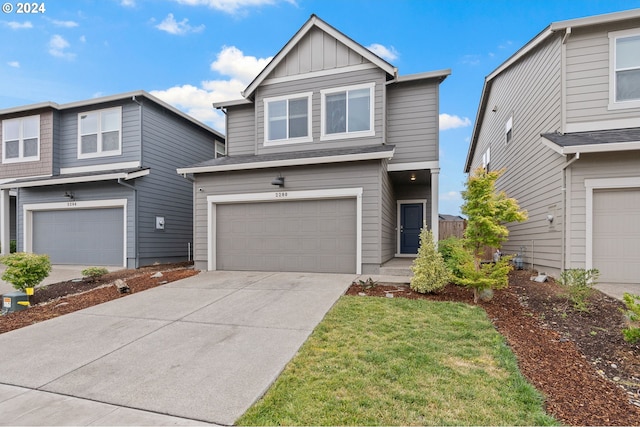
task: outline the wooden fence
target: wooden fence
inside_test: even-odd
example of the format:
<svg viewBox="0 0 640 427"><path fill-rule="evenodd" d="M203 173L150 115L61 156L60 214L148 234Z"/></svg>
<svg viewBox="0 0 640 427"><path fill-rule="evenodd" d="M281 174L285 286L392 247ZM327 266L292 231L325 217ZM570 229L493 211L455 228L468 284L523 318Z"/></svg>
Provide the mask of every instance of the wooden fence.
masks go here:
<svg viewBox="0 0 640 427"><path fill-rule="evenodd" d="M449 237L455 237L462 238L466 227L466 220L453 221L439 220L439 240L443 240Z"/></svg>

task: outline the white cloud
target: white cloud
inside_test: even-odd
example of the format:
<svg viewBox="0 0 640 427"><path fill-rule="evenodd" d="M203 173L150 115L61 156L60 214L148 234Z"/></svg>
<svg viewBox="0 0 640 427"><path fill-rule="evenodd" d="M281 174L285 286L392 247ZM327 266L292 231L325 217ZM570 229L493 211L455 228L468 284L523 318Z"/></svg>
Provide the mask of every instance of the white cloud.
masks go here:
<svg viewBox="0 0 640 427"><path fill-rule="evenodd" d="M444 113L439 115L439 129L441 130L456 129L454 128L466 127L471 125L470 119L466 117L462 118L461 117Z"/></svg>
<svg viewBox="0 0 640 427"><path fill-rule="evenodd" d="M231 14L235 14L241 9L249 7L255 7L267 5L274 5L282 0L175 0L177 3L192 6L206 6L210 8L215 9ZM287 2L294 5L297 3L293 0L284 0Z"/></svg>
<svg viewBox="0 0 640 427"><path fill-rule="evenodd" d="M169 13L165 19L161 23L155 26L158 29L174 35L183 35L189 33L195 33L203 31L205 27L204 25L193 27L188 24L188 19L186 18L179 22L176 21L173 14Z"/></svg>
<svg viewBox="0 0 640 427"><path fill-rule="evenodd" d="M77 22L73 21L63 21L51 19L50 21L56 26L66 28L72 28L80 26Z"/></svg>
<svg viewBox="0 0 640 427"><path fill-rule="evenodd" d="M397 59L399 55L396 49L392 46L388 48L380 44L374 43L366 48L378 56L388 61L393 61Z"/></svg>
<svg viewBox="0 0 640 427"><path fill-rule="evenodd" d="M10 66L14 68L20 68L20 63L17 61L9 61L11 62L6 63Z"/></svg>
<svg viewBox="0 0 640 427"><path fill-rule="evenodd" d="M458 191L451 191L439 194L439 200L442 201L462 201L462 197L460 192Z"/></svg>
<svg viewBox="0 0 640 427"><path fill-rule="evenodd" d="M136 4L135 0L121 0L120 4L125 7L135 7L136 5Z"/></svg>
<svg viewBox="0 0 640 427"><path fill-rule="evenodd" d="M49 44L49 53L53 56L66 59L74 59L76 55L67 51L70 46L69 42L60 35L55 35L50 38Z"/></svg>
<svg viewBox="0 0 640 427"><path fill-rule="evenodd" d="M79 38L80 42L85 43L86 43L86 37L87 36L83 35Z"/></svg>
<svg viewBox="0 0 640 427"><path fill-rule="evenodd" d="M200 87L188 84L173 87L166 90L159 90L150 92L155 96L172 105L199 120L224 133L225 125L224 115L213 108L212 103L224 101L242 99L241 93L272 58L258 58L251 56L245 56L238 48L224 46L219 53L216 60L211 64L210 69L230 78L202 81Z"/></svg>
<svg viewBox="0 0 640 427"><path fill-rule="evenodd" d="M30 29L34 27L30 21L26 21L22 23L14 21L4 21L4 24L9 27L9 28L14 30L25 29Z"/></svg>

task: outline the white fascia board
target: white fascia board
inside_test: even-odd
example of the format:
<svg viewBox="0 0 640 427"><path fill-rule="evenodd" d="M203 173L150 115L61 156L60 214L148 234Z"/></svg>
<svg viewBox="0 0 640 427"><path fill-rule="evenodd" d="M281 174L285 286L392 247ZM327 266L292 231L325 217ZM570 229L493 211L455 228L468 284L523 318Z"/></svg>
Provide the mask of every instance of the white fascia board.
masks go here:
<svg viewBox="0 0 640 427"><path fill-rule="evenodd" d="M640 150L640 141L634 141L630 142L610 143L596 144L580 145L565 147L562 148L562 154L589 153L617 152L624 151Z"/></svg>
<svg viewBox="0 0 640 427"><path fill-rule="evenodd" d="M79 167L60 168L60 173L61 175L78 173L95 172L111 170L126 169L131 169L140 167L141 165L139 161L135 161L131 162L113 163Z"/></svg>
<svg viewBox="0 0 640 427"><path fill-rule="evenodd" d="M439 168L439 161L425 161L423 162L419 162L397 163L389 163L387 166L387 171L390 172L400 171L421 170L426 170L435 169Z"/></svg>
<svg viewBox="0 0 640 427"><path fill-rule="evenodd" d="M299 200L326 199L357 197L363 196L363 188L336 188L338 189L316 190L288 191L282 190L269 192L255 193L248 193L216 195L207 196L207 202L218 204L248 202ZM281 196L286 193L285 197Z"/></svg>
<svg viewBox="0 0 640 427"><path fill-rule="evenodd" d="M48 108L59 109L60 107L59 105L53 102L43 102L39 103L22 106L14 107L0 110L0 115L24 112L41 109Z"/></svg>
<svg viewBox="0 0 640 427"><path fill-rule="evenodd" d="M369 160L385 159L389 159L393 157L395 150L390 151L380 152L318 157L297 159L290 159L238 164L220 165L185 168L176 169L178 174L202 173L245 170L271 168L279 167L334 163Z"/></svg>
<svg viewBox="0 0 640 427"><path fill-rule="evenodd" d="M150 174L150 169L140 171L131 173L123 173L125 172L109 174L75 177L63 177L55 179L50 179L38 181L11 183L0 185L0 189L15 188L21 188L38 187L63 184L85 183L121 179L127 180Z"/></svg>
<svg viewBox="0 0 640 427"><path fill-rule="evenodd" d="M387 82L387 84L400 83L405 82L425 80L434 79L441 79L441 82L452 73L451 69L443 69L445 70L440 70L413 74L401 76L399 76L394 80Z"/></svg>
<svg viewBox="0 0 640 427"><path fill-rule="evenodd" d="M562 147L555 143L542 136L540 138L542 144L546 146L555 152L561 155L565 155L567 154L563 151L563 147Z"/></svg>
<svg viewBox="0 0 640 427"><path fill-rule="evenodd" d="M563 30L570 27L578 27L589 26L621 21L623 20L639 18L640 16L640 9L632 9L630 10L610 13L562 21L552 23L550 27L552 31Z"/></svg>
<svg viewBox="0 0 640 427"><path fill-rule="evenodd" d="M240 105L244 105L253 104L253 102L249 100L242 98L244 99L239 99L220 102L216 102L212 103L213 107L217 109Z"/></svg>

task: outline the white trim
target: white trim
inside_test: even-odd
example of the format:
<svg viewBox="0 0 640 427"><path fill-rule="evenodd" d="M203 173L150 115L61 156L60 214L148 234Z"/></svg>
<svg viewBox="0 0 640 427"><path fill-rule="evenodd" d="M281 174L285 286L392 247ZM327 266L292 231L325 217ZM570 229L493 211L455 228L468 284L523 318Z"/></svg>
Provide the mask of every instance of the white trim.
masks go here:
<svg viewBox="0 0 640 427"><path fill-rule="evenodd" d="M123 208L123 261L122 266L126 268L127 252L127 199L105 199L105 200L60 202L27 204L23 205L23 222L24 226L23 235L25 248L24 249L25 252L32 252L33 248L33 220L32 215L34 211L69 210L110 208L119 207Z"/></svg>
<svg viewBox="0 0 640 427"><path fill-rule="evenodd" d="M375 136L375 82L349 86L338 87L320 90L321 98L321 125L320 140L323 141L351 138ZM345 92L346 101L348 104L348 93L351 91L361 90L363 89L369 89L369 115L370 129L362 131L349 131L348 117L345 116L345 132L326 134L326 96L332 94L341 92ZM345 114L348 115L348 105L346 105Z"/></svg>
<svg viewBox="0 0 640 427"><path fill-rule="evenodd" d="M382 151L378 152L316 157L279 160L259 162L254 162L235 164L182 168L177 169L178 174L202 173L226 171L247 170L291 166L296 166L335 163L356 161L369 160L390 159L394 156L395 149L388 151Z"/></svg>
<svg viewBox="0 0 640 427"><path fill-rule="evenodd" d="M141 165L139 161L133 161L131 162L111 163L88 166L61 168L60 169L60 175L69 174L91 172L95 172L108 170L131 169L140 167Z"/></svg>
<svg viewBox="0 0 640 427"><path fill-rule="evenodd" d="M562 147L552 143L550 144L556 145L560 150L555 149L553 150L563 155L581 153L591 153L612 152L636 150L640 150L640 141L632 141L628 142L610 143L577 145L573 146Z"/></svg>
<svg viewBox="0 0 640 427"><path fill-rule="evenodd" d="M260 85L267 85L281 83L285 83L314 78L330 76L347 72L359 71L378 68L374 63L365 63L344 67L335 68L288 76L265 79ZM230 103L224 103L226 107Z"/></svg>
<svg viewBox="0 0 640 427"><path fill-rule="evenodd" d="M609 99L608 110L616 110L634 108L640 107L640 99L636 99L624 101L616 101L617 83L616 73L619 71L616 67L617 57L617 40L622 38L635 37L640 36L640 30L636 29L630 29L628 30L616 31L608 33L609 43ZM631 69L636 71L640 70L640 66Z"/></svg>
<svg viewBox="0 0 640 427"><path fill-rule="evenodd" d="M397 222L396 231L397 229L396 238L396 250L395 257L415 257L417 254L409 254L401 253L401 205L408 204L416 204L420 203L423 207L423 222L422 226L423 228L427 226L426 217L426 211L427 199L408 199L404 200L396 200L396 214Z"/></svg>
<svg viewBox="0 0 640 427"><path fill-rule="evenodd" d="M41 141L41 121L39 113L38 115L33 115L14 118L10 119L2 120L2 164L10 164L30 162L40 161ZM24 143L23 122L28 119L34 120L38 122L37 129L37 154L34 156L24 157ZM5 126L7 122L12 122L16 121L20 122L19 126L18 149L19 153L17 158L6 158L6 133Z"/></svg>
<svg viewBox="0 0 640 427"><path fill-rule="evenodd" d="M263 98L264 112L264 134L263 143L265 147L290 144L311 142L313 141L312 132L312 98L313 92L306 92L289 95L267 98ZM270 140L268 139L269 131L269 103L282 101L286 101L286 129L288 135L290 116L289 113L289 102L290 100L307 98L307 136L294 138L289 138L288 136L285 138Z"/></svg>
<svg viewBox="0 0 640 427"><path fill-rule="evenodd" d="M586 207L585 232L586 236L585 247L585 267L587 270L593 268L593 192L597 189L640 188L640 176L638 177L614 178L585 179L584 183L586 190Z"/></svg>
<svg viewBox="0 0 640 427"><path fill-rule="evenodd" d="M123 172L110 174L97 175L87 176L65 177L51 179L47 179L39 181L11 182L6 184L0 185L0 189L9 188L22 188L48 186L53 185L93 182L120 179L129 180L150 174L150 169L145 169L136 172L128 173Z"/></svg>
<svg viewBox="0 0 640 427"><path fill-rule="evenodd" d="M216 228L217 224L216 213L217 204L245 203L258 202L278 202L296 200L316 200L321 199L356 198L356 274L362 274L362 200L363 188L340 188L338 189L312 190L300 191L277 191L273 192L217 195L211 195L207 196L207 207L208 217L207 221L208 251L208 270L212 271L217 269L216 260Z"/></svg>
<svg viewBox="0 0 640 427"><path fill-rule="evenodd" d="M77 158L80 159L96 158L122 155L122 150L123 137L122 134L122 107L120 106L115 107L84 111L77 114ZM117 110L119 123L118 132L118 150L103 151L103 146L102 135L103 131L102 126L102 113ZM97 151L94 153L82 153L82 136L81 117L84 115L89 115L91 114L96 114L98 118L97 121L97 129L96 133L97 139ZM91 133L86 135L91 135Z"/></svg>
<svg viewBox="0 0 640 427"><path fill-rule="evenodd" d="M513 113L506 122L505 125L505 143L508 144L512 141L513 141ZM509 138L509 132L511 132L511 136Z"/></svg>
<svg viewBox="0 0 640 427"><path fill-rule="evenodd" d="M426 170L430 169L439 168L439 161L426 161L422 162L418 162L396 163L389 163L387 167L388 172L402 171L415 170Z"/></svg>
<svg viewBox="0 0 640 427"><path fill-rule="evenodd" d="M606 130L622 129L640 127L640 117L634 117L636 118L619 119L613 120L595 121L575 123L568 123L566 126L566 133L573 133Z"/></svg>

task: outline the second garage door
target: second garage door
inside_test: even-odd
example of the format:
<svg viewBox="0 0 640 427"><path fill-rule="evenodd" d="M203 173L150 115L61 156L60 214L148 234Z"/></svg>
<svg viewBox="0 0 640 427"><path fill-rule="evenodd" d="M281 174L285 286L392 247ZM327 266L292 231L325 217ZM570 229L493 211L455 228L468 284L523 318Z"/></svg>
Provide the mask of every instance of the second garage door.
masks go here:
<svg viewBox="0 0 640 427"><path fill-rule="evenodd" d="M640 283L640 221L640 189L622 189L619 190L594 191L593 200L593 266L600 270L600 283Z"/></svg>
<svg viewBox="0 0 640 427"><path fill-rule="evenodd" d="M52 264L64 264L110 266L122 266L124 262L124 221L123 208L103 208L99 209L84 209L41 211L34 211L32 217L33 240L32 247L34 253L49 254Z"/></svg>
<svg viewBox="0 0 640 427"><path fill-rule="evenodd" d="M356 199L331 199L325 200L287 201L232 204L218 204L216 211L216 267L220 270L291 271L311 272L352 273L356 272Z"/></svg>

